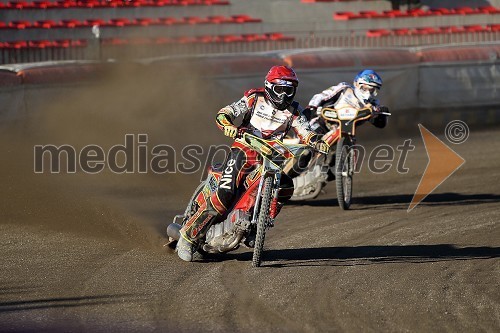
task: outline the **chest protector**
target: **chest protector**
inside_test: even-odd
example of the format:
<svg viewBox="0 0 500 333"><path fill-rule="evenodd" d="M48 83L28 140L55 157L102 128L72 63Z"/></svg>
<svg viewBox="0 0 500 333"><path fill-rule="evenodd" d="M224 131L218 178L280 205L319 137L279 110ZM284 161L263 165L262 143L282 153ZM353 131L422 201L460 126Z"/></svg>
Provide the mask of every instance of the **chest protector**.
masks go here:
<svg viewBox="0 0 500 333"><path fill-rule="evenodd" d="M293 116L296 111L298 103L294 101L288 109L283 110L279 110L273 107L270 103L266 102L265 96L258 94L251 110L244 119L243 124L247 127L251 129L252 134L267 139L282 139L286 134L290 128L293 121Z"/></svg>
<svg viewBox="0 0 500 333"><path fill-rule="evenodd" d="M364 105L354 94L354 93L353 89L349 87L350 88L347 88L342 92L337 100L334 104L334 108L337 109L343 108L348 106L353 107L359 109L364 107Z"/></svg>

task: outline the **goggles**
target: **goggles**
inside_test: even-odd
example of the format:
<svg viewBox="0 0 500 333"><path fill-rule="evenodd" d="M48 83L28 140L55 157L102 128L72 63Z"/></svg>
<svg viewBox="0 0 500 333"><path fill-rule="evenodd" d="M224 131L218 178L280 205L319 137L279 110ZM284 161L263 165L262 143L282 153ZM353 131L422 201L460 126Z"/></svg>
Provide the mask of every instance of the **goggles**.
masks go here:
<svg viewBox="0 0 500 333"><path fill-rule="evenodd" d="M272 85L272 89L275 94L279 96L283 95L284 94L289 97L292 97L295 93L296 88L292 86L282 85Z"/></svg>
<svg viewBox="0 0 500 333"><path fill-rule="evenodd" d="M368 92L371 94L369 95L375 96L378 94L379 90L379 88L378 87L372 86L365 84L360 84L359 87L360 90L364 92Z"/></svg>

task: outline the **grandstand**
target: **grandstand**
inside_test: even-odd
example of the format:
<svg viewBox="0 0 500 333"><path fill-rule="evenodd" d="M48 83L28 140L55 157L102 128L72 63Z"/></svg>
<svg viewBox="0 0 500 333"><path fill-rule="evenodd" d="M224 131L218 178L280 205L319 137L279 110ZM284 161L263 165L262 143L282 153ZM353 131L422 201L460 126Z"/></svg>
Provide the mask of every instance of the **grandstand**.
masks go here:
<svg viewBox="0 0 500 333"><path fill-rule="evenodd" d="M56 60L98 60L176 55L263 51L285 49L328 47L384 47L473 42L491 42L500 40L500 0L485 0L421 1L422 6L411 8L403 6L395 10L391 1L383 0L106 0L38 0L18 1L0 1L0 60L2 64Z"/></svg>

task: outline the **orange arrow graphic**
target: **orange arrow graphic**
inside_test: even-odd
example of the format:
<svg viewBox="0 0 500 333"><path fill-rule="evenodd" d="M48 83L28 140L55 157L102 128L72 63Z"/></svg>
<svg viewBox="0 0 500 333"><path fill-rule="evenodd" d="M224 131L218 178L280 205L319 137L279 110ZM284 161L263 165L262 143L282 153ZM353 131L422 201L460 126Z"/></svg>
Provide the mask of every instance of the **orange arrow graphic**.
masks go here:
<svg viewBox="0 0 500 333"><path fill-rule="evenodd" d="M429 160L426 168L415 193L407 211L409 212L414 208L461 166L465 163L465 160L440 140L422 125L418 124L421 133Z"/></svg>

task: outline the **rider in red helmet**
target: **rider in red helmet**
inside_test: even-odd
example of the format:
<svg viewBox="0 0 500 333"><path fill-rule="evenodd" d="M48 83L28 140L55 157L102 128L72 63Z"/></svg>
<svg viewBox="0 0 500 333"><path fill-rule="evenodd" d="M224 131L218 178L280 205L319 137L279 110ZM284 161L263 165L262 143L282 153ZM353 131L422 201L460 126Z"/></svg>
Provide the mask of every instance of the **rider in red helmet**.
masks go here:
<svg viewBox="0 0 500 333"><path fill-rule="evenodd" d="M233 121L238 117L243 117L240 128L254 135L267 139L277 139L282 140L289 130L293 129L302 142L311 146L322 152L328 152L329 146L323 141L319 140L319 136L311 130L299 104L294 99L299 81L292 68L285 66L273 66L266 75L264 88L253 89L246 91L241 99L223 108L217 113L216 120L217 126L223 131L225 135L235 140L222 168L223 173L216 192L208 201L206 206L202 206L185 224L180 231L181 236L176 247L178 255L182 260L193 261L193 255L197 248L197 240L203 236L216 218L224 214L235 200L237 189L247 185L245 179L254 169L255 165L259 163L257 152L247 147L237 138L238 130ZM293 182L291 178L296 175L284 174L281 178L281 189L279 193L280 208L283 203L290 198L293 192ZM306 166L308 161L298 160L291 170Z"/></svg>

